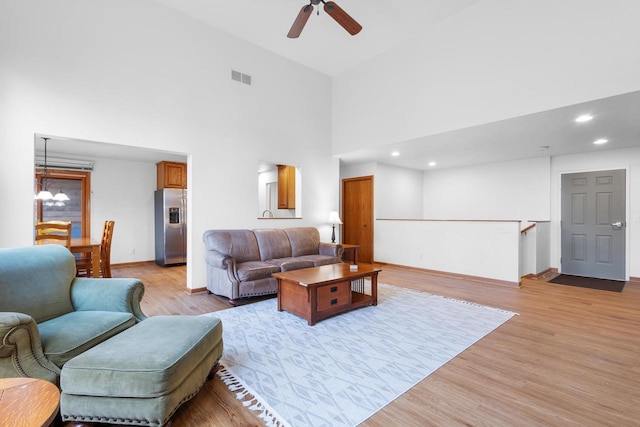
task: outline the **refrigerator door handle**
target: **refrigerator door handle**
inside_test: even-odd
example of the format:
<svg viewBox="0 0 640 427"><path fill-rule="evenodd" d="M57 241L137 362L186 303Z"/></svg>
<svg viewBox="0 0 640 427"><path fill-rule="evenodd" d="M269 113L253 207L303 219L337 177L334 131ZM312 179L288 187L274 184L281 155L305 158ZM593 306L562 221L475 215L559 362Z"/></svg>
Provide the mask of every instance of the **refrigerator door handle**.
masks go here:
<svg viewBox="0 0 640 427"><path fill-rule="evenodd" d="M186 225L186 195L184 191L180 200L180 209L181 227L180 225L181 234L184 234L184 229Z"/></svg>

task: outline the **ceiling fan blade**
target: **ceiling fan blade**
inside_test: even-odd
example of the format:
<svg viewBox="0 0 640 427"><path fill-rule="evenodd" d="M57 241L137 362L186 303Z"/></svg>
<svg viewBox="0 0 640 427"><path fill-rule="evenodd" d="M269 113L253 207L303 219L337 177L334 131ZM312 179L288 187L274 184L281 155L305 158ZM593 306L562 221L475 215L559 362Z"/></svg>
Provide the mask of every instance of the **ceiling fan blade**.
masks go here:
<svg viewBox="0 0 640 427"><path fill-rule="evenodd" d="M302 7L293 24L287 36L289 38L298 38L300 35L307 21L311 15L313 11L313 6L310 4Z"/></svg>
<svg viewBox="0 0 640 427"><path fill-rule="evenodd" d="M360 32L363 27L357 22L333 1L326 1L324 6L324 10L339 24L348 32L352 35L354 35Z"/></svg>

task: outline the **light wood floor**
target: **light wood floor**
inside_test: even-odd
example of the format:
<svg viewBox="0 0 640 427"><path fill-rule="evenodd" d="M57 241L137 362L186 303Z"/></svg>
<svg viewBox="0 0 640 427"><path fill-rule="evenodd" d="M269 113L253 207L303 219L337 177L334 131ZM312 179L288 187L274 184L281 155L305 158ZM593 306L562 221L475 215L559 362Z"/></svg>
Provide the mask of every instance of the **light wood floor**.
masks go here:
<svg viewBox="0 0 640 427"><path fill-rule="evenodd" d="M640 426L640 283L631 283L618 293L551 284L541 281L529 281L519 289L491 285L382 264L381 282L397 285L513 311L519 314L471 347L362 424L373 427L446 425L505 426ZM225 299L204 293L192 295L185 292L185 267L162 268L149 263L141 266L114 268L114 277L139 277L147 288L141 305L147 315L170 314L199 314L229 308ZM181 407L173 419L173 426L264 426L263 422L236 400L217 377L206 384L199 394Z"/></svg>

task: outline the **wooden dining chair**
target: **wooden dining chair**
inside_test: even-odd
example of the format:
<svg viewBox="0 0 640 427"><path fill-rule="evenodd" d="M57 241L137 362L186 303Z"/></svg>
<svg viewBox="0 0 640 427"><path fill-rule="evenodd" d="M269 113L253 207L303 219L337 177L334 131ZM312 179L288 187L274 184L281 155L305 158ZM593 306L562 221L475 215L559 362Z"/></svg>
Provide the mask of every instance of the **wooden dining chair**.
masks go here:
<svg viewBox="0 0 640 427"><path fill-rule="evenodd" d="M43 222L38 222L35 227L36 230L35 243L39 245L42 244L61 244L70 249L71 243L71 227L72 223L69 221L45 221Z"/></svg>
<svg viewBox="0 0 640 427"><path fill-rule="evenodd" d="M99 276L106 278L111 278L110 258L112 238L115 222L111 220L107 220L104 224L100 248L100 269ZM81 276L92 277L92 262L91 258L77 258L76 263L77 275Z"/></svg>

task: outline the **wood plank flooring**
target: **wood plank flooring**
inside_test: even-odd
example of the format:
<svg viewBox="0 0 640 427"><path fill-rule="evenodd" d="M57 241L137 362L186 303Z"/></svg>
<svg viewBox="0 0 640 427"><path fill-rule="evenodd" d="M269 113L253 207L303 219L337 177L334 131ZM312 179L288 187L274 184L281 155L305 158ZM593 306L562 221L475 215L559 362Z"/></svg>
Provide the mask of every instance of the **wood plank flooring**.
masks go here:
<svg viewBox="0 0 640 427"><path fill-rule="evenodd" d="M631 426L640 424L640 289L639 283L628 283L622 293L602 291L548 283L544 281L528 281L519 289L486 284L397 266L379 265L382 269L378 281L513 311L520 313L441 368L362 424L369 427L442 425L507 426ZM195 315L230 308L225 299L208 294L189 294L185 292L185 267L162 268L150 263L136 266L113 268L114 277L138 277L144 281L146 289L141 308L147 315L170 314ZM249 410L216 378L206 384L199 394L181 407L174 417L172 426L264 426L263 422Z"/></svg>

